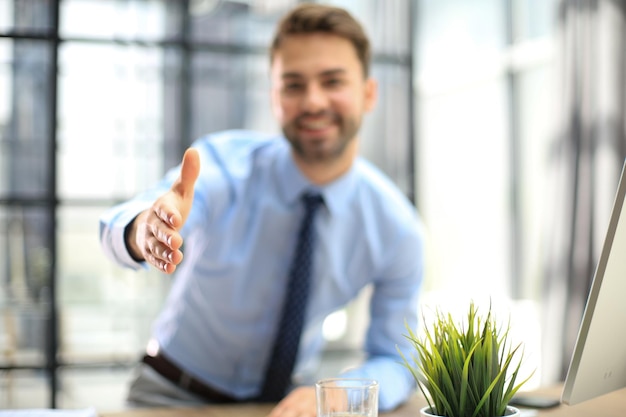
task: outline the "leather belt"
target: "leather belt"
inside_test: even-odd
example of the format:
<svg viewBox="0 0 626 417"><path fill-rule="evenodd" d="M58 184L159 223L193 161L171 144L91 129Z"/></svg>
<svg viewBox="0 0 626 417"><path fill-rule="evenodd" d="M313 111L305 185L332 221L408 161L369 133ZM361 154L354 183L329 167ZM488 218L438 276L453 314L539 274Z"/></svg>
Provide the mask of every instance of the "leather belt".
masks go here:
<svg viewBox="0 0 626 417"><path fill-rule="evenodd" d="M232 403L238 400L226 394L208 386L181 369L161 353L159 353L155 356L151 356L147 354L142 357L142 362L154 369L158 373L178 386L207 400L213 403Z"/></svg>

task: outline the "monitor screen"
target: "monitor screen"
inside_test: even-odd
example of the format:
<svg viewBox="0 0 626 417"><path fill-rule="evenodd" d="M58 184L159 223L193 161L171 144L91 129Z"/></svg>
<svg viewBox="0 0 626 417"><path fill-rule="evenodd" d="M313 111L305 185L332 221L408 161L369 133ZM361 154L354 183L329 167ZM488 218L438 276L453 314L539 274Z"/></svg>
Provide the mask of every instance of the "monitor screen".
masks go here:
<svg viewBox="0 0 626 417"><path fill-rule="evenodd" d="M576 343L566 378L561 399L563 403L573 405L621 388L626 387L626 207L624 200L626 193L626 172L623 168L604 243L591 286Z"/></svg>

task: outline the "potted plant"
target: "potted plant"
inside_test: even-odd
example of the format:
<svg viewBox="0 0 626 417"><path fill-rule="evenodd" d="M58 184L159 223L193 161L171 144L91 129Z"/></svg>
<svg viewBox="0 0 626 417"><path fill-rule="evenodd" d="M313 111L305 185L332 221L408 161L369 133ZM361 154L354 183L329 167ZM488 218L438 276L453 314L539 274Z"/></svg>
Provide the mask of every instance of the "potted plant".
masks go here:
<svg viewBox="0 0 626 417"><path fill-rule="evenodd" d="M428 405L420 410L421 416L480 417L520 416L519 410L507 404L521 386L529 380L533 373L516 385L523 353L520 349L521 343L512 348L510 340L510 322L504 327L498 326L492 313L491 306L485 316L479 315L477 306L471 301L465 322L457 325L451 314L444 314L437 309L433 324L429 327L424 319L424 336L420 338L407 326L408 334L404 335L411 342L414 349L412 357L408 358L400 351L404 365L408 368L415 379L419 388L426 398Z"/></svg>

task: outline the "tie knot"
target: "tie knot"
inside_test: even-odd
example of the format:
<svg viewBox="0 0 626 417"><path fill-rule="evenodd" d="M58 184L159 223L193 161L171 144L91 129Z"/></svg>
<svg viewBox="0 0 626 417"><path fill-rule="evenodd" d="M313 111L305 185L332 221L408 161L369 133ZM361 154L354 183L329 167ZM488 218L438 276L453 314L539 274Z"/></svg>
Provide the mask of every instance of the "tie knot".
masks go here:
<svg viewBox="0 0 626 417"><path fill-rule="evenodd" d="M315 211L324 200L320 194L316 193L309 193L311 192L303 194L301 198L304 204L305 210L308 212Z"/></svg>

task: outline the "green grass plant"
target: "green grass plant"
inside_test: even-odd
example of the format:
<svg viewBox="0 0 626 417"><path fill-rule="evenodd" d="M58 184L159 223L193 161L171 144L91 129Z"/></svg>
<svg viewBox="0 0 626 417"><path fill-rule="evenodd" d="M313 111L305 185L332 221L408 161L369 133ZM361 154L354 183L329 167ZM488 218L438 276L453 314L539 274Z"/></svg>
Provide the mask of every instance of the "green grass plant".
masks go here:
<svg viewBox="0 0 626 417"><path fill-rule="evenodd" d="M445 314L437 309L433 323L430 328L424 319L425 332L423 337L418 337L414 331L407 326L408 334L404 335L411 343L415 350L409 359L400 351L405 366L409 369L416 381L419 388L426 398L432 414L450 417L496 417L505 415L508 403L521 386L529 380L533 373L516 385L523 355L520 344L511 347L510 336L510 320L505 327L498 327L490 306L486 316L478 315L478 309L472 301L465 322L457 323L450 314Z"/></svg>

